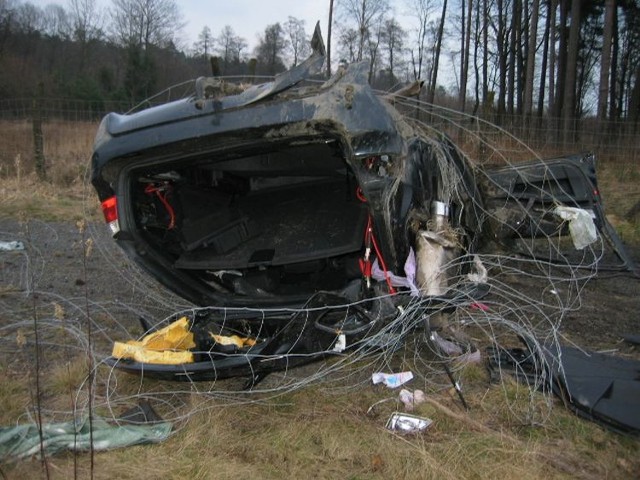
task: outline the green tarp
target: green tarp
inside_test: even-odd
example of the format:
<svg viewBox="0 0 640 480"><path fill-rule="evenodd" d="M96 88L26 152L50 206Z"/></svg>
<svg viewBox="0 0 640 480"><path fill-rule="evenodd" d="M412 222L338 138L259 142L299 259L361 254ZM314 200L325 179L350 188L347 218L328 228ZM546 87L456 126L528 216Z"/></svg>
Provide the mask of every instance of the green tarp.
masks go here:
<svg viewBox="0 0 640 480"><path fill-rule="evenodd" d="M125 423L118 425L113 425L101 418L94 418L93 423L93 448L97 451L129 446L140 444L161 442L167 438L171 431L172 425L167 422L134 425ZM91 445L89 420L85 418L79 422L72 421L61 423L42 424L42 430L44 450L48 456L65 450L76 451L88 451ZM10 427L0 427L0 462L9 462L39 454L41 447L37 424L29 424Z"/></svg>

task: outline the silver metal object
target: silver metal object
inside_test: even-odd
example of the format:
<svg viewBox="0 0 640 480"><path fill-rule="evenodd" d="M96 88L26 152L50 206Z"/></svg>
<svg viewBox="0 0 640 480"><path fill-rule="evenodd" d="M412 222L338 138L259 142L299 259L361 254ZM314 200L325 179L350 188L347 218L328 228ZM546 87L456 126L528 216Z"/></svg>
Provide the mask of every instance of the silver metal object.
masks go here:
<svg viewBox="0 0 640 480"><path fill-rule="evenodd" d="M418 433L427 429L433 424L433 420L426 418L402 413L398 412L394 412L387 421L386 428L392 431L404 434Z"/></svg>
<svg viewBox="0 0 640 480"><path fill-rule="evenodd" d="M432 214L441 216L448 217L450 213L450 207L448 204L438 201L433 201L431 205L432 209Z"/></svg>

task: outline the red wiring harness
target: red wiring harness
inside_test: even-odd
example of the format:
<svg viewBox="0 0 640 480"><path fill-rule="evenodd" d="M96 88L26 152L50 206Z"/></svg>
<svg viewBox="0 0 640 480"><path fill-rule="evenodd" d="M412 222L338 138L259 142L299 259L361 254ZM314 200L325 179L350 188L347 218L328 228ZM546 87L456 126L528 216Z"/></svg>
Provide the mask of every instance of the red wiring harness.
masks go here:
<svg viewBox="0 0 640 480"><path fill-rule="evenodd" d="M171 191L171 185L168 183L163 183L158 185L156 184L150 184L146 186L144 190L145 194L151 195L155 194L164 206L169 214L170 220L168 227L167 226L168 230L175 228L175 213L173 208L168 201L166 197L166 192Z"/></svg>
<svg viewBox="0 0 640 480"><path fill-rule="evenodd" d="M371 284L372 265L370 259L371 249L372 246L379 261L385 276L385 279L390 293L395 295L396 291L392 285L384 259L381 251L373 233L373 223L371 213L369 215L364 237L365 251L364 258L359 260L360 268L369 288ZM356 196L361 202L366 203L367 201L360 187L356 188Z"/></svg>

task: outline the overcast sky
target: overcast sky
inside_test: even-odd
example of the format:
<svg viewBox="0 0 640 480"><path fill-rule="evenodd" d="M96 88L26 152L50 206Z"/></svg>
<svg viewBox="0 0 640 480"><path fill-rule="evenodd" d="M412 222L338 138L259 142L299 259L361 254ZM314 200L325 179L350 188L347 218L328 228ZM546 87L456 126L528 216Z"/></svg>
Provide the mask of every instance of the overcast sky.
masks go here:
<svg viewBox="0 0 640 480"><path fill-rule="evenodd" d="M204 26L209 26L216 37L225 25L230 25L237 34L245 38L252 49L257 43L257 36L262 33L267 25L279 22L283 23L290 16L305 20L307 33L311 33L317 21L320 21L325 39L328 19L328 1L313 0L181 0L178 3L187 22L184 32L188 38L188 46L193 43Z"/></svg>

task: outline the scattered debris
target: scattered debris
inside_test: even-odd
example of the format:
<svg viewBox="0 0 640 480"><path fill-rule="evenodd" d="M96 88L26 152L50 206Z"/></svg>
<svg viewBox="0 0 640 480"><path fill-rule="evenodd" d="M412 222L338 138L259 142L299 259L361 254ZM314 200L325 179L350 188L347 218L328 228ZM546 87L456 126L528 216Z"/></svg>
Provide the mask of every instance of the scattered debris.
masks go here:
<svg viewBox="0 0 640 480"><path fill-rule="evenodd" d="M396 388L408 382L413 379L413 373L409 371L403 372L394 374L390 374L378 372L372 374L372 380L373 384L384 383L387 387L392 388Z"/></svg>
<svg viewBox="0 0 640 480"><path fill-rule="evenodd" d="M21 241L0 241L0 251L21 251L25 249L24 243Z"/></svg>
<svg viewBox="0 0 640 480"><path fill-rule="evenodd" d="M346 335L342 334L339 334L337 339L332 350L334 352L338 353L342 353L346 348Z"/></svg>
<svg viewBox="0 0 640 480"><path fill-rule="evenodd" d="M483 264L478 255L474 255L473 262L476 272L467 274L467 279L474 283L486 283L488 279L488 273L486 268Z"/></svg>
<svg viewBox="0 0 640 480"><path fill-rule="evenodd" d="M193 333L189 331L189 323L187 317L183 317L162 329L147 335L140 341L115 342L113 347L112 356L117 359L129 359L139 362L155 364L165 364L169 365L190 363L194 361L193 353L188 350L196 346ZM233 338L228 340L233 343Z"/></svg>
<svg viewBox="0 0 640 480"><path fill-rule="evenodd" d="M441 352L448 356L457 356L462 355L463 351L462 347L457 343L447 340L441 337L436 331L432 331L430 338L437 346L440 352Z"/></svg>
<svg viewBox="0 0 640 480"><path fill-rule="evenodd" d="M386 425L386 428L392 431L403 434L415 434L426 430L433 424L433 420L426 418L398 412L394 412L390 417Z"/></svg>
<svg viewBox="0 0 640 480"><path fill-rule="evenodd" d="M412 393L410 390L402 389L399 394L399 399L404 405L406 411L410 412L414 410L415 406L425 402L426 398L425 393L421 390L416 390Z"/></svg>

